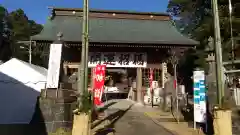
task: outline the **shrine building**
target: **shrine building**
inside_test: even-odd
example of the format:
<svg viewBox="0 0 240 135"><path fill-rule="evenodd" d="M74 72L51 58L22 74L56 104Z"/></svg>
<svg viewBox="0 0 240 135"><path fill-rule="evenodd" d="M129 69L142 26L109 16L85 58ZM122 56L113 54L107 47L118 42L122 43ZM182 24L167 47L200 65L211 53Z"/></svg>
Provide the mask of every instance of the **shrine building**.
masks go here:
<svg viewBox="0 0 240 135"><path fill-rule="evenodd" d="M172 55L171 51L178 57L185 50L189 48L194 47L199 43L182 35L175 27L171 17L165 13L143 12L122 11L114 10L98 10L90 9L89 14L89 62L88 64L89 68L93 68L98 64L107 64L107 70L113 79L115 84L125 82L129 85L129 81L136 82L136 90L138 91L139 95L137 100L139 100L141 92L144 88L148 87L149 69L153 69L153 74L154 80L158 82L159 87L163 87L164 81L164 69L163 63L167 62L168 58ZM52 12L43 29L40 34L31 37L31 40L47 52L49 49L50 44L59 40L64 44L62 51L63 71L66 76L70 76L77 71L81 58L82 23L83 10L76 8L51 8ZM119 87L125 87L123 85L119 85ZM91 70L89 70L89 74L91 74Z"/></svg>

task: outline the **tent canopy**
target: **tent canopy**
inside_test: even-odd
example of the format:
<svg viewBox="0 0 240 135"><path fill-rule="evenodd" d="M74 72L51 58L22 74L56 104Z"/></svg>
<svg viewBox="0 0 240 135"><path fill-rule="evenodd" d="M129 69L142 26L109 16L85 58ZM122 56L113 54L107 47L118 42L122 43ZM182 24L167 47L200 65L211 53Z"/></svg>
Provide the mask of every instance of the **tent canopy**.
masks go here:
<svg viewBox="0 0 240 135"><path fill-rule="evenodd" d="M24 123L29 123L31 120L32 116L34 112L36 101L41 89L44 89L46 81L47 73L47 69L44 68L39 66L33 65L17 59L15 58L14 58L0 65L0 102L1 110L5 110L4 111L0 111L0 124Z"/></svg>

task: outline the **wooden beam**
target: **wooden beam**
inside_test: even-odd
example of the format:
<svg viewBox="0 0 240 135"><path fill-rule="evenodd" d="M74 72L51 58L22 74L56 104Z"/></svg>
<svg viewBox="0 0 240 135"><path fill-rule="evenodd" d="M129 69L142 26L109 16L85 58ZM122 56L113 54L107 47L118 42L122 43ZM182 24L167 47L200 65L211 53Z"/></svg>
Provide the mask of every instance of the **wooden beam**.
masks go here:
<svg viewBox="0 0 240 135"><path fill-rule="evenodd" d="M240 60L233 60L235 61L231 61L223 62L223 65L227 65L236 64L240 64Z"/></svg>
<svg viewBox="0 0 240 135"><path fill-rule="evenodd" d="M231 73L236 73L240 72L240 69L236 70L232 70L226 71L224 73L228 74Z"/></svg>

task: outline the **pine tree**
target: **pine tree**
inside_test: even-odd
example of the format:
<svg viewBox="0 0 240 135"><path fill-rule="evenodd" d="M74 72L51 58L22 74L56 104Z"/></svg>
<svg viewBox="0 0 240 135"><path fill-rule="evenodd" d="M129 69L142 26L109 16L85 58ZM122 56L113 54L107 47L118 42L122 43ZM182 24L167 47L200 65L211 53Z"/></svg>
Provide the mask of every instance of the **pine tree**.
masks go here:
<svg viewBox="0 0 240 135"><path fill-rule="evenodd" d="M11 41L12 32L11 29L11 24L10 24L8 16L8 12L4 7L0 6L0 60L3 61L7 61L11 56L11 45L10 47Z"/></svg>

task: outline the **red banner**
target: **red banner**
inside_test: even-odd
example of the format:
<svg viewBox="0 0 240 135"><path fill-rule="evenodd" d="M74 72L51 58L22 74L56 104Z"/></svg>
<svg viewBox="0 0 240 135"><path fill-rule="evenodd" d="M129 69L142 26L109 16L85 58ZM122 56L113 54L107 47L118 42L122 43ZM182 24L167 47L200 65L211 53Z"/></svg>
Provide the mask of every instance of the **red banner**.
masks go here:
<svg viewBox="0 0 240 135"><path fill-rule="evenodd" d="M174 79L174 89L178 88L177 87L177 81L178 80Z"/></svg>
<svg viewBox="0 0 240 135"><path fill-rule="evenodd" d="M100 105L102 104L101 100L104 89L105 76L106 66L107 65L97 65L95 69L94 70L94 88L93 86L94 94L94 104L96 105Z"/></svg>

